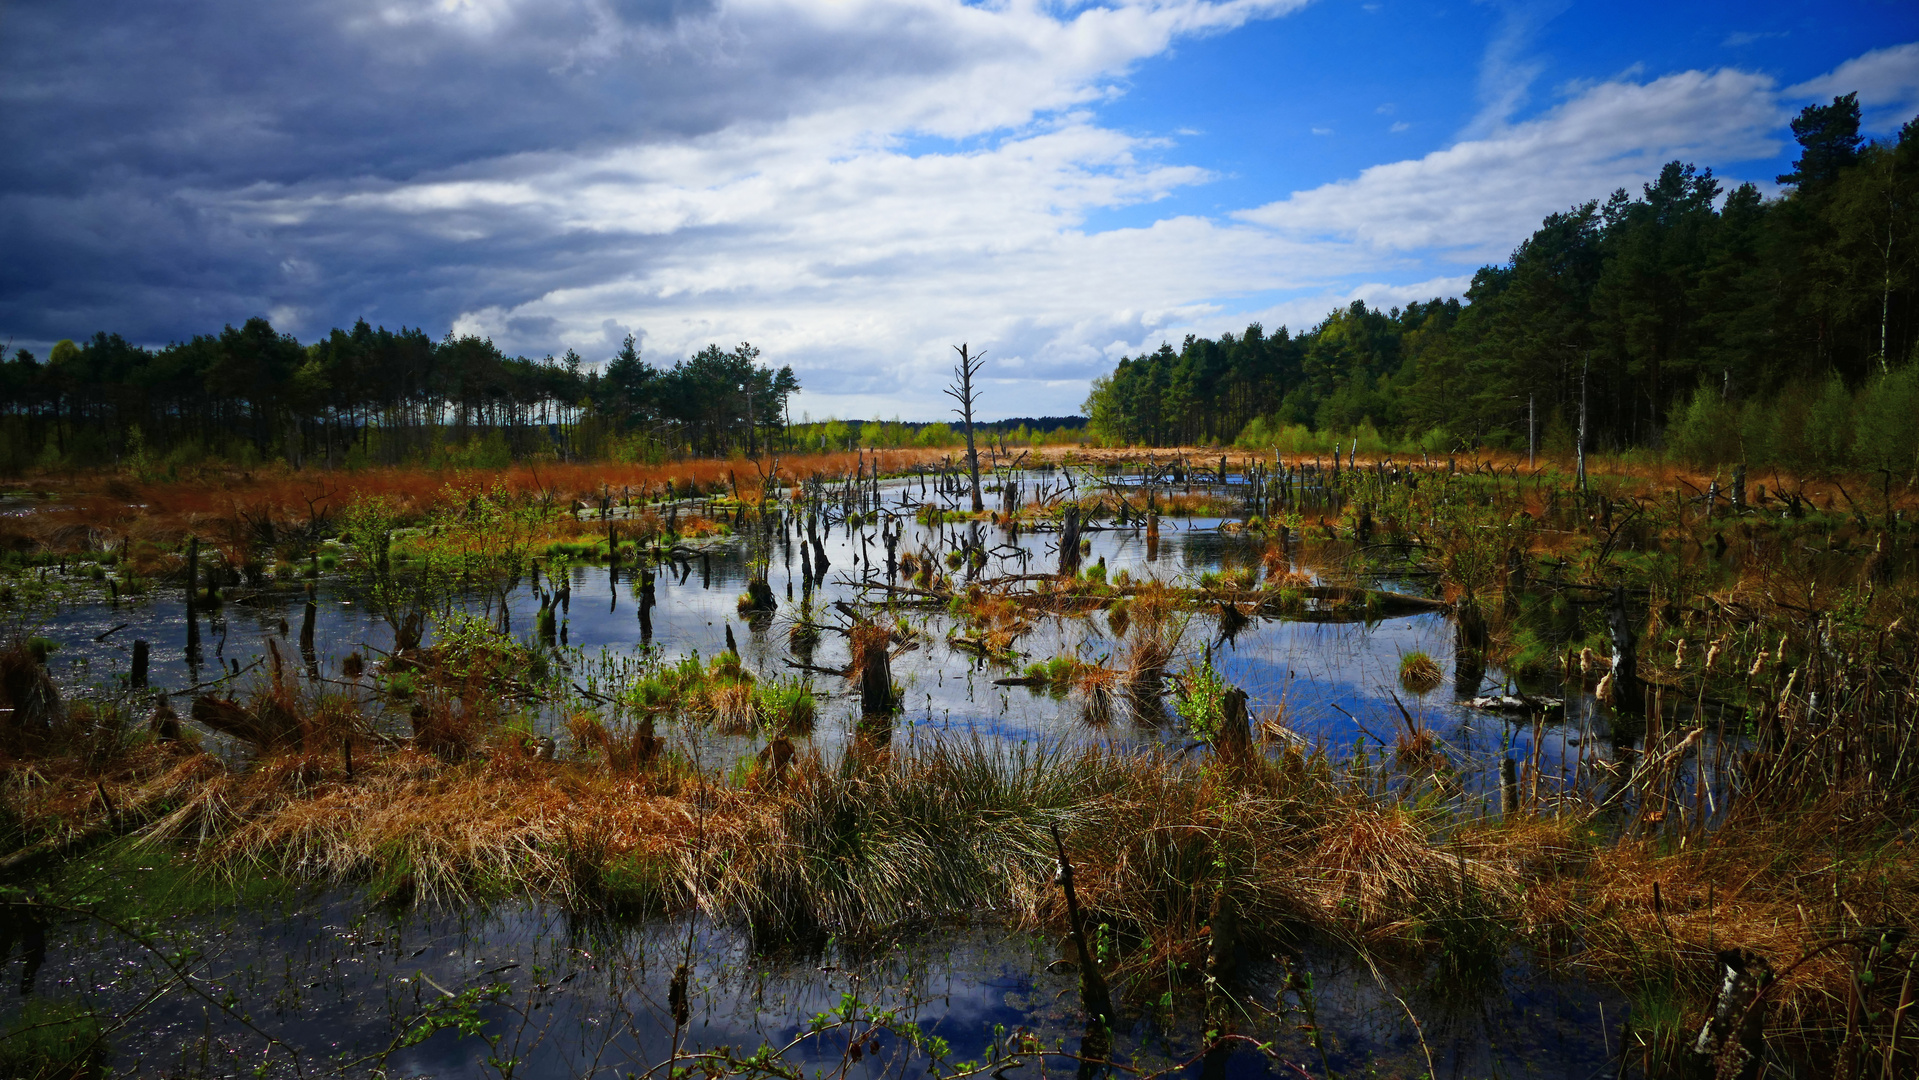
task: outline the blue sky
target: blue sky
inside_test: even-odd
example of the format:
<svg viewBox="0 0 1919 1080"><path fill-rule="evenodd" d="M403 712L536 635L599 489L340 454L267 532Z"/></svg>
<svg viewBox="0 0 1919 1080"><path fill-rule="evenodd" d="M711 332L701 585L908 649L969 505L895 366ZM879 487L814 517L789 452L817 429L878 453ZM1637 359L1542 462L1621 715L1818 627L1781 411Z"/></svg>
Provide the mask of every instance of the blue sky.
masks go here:
<svg viewBox="0 0 1919 1080"><path fill-rule="evenodd" d="M1251 23L1235 32L1184 42L1143 63L1121 83L1126 93L1100 111L1105 122L1128 131L1177 138L1170 159L1192 161L1223 175L1214 183L1179 193L1170 206L1180 212L1216 214L1351 175L1369 165L1423 154L1449 145L1490 112L1509 105L1508 122L1537 116L1577 83L1729 65L1770 72L1793 84L1878 47L1919 38L1919 6L1887 3L1742 5L1687 3L1552 4L1410 3L1403 0L1340 0L1312 5L1284 18ZM1114 214L1110 223L1135 224L1170 207L1161 205Z"/></svg>
<svg viewBox="0 0 1919 1080"><path fill-rule="evenodd" d="M342 0L261 5L240 0L43 2L12 3L0 19L19 56L0 82L0 332L29 349L105 329L154 345L262 314L305 340L353 320L488 334L509 351L535 356L572 349L599 362L631 331L656 363L741 339L800 372L809 413L936 418L952 343L989 349L988 416L1071 412L1118 356L1253 321L1302 327L1356 297L1385 305L1459 292L1479 263L1503 258L1545 213L1643 181L1675 157L1766 186L1793 156L1785 121L1805 103L1857 89L1877 134L1919 113L1919 5L1199 0L963 4L952 0Z"/></svg>

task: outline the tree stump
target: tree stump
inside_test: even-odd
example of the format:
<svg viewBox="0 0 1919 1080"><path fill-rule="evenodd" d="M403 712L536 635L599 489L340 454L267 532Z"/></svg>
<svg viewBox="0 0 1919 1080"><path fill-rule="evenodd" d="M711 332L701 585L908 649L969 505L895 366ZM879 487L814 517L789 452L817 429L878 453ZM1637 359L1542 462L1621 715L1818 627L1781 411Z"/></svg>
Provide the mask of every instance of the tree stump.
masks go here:
<svg viewBox="0 0 1919 1080"><path fill-rule="evenodd" d="M1215 754L1224 762L1241 765L1250 759L1252 751L1246 692L1236 687L1229 687L1222 697L1220 723L1212 741Z"/></svg>
<svg viewBox="0 0 1919 1080"><path fill-rule="evenodd" d="M778 603L768 582L763 578L754 578L748 582L746 592L741 598L738 607L741 612L771 612L777 610Z"/></svg>
<svg viewBox="0 0 1919 1080"><path fill-rule="evenodd" d="M856 673L860 683L862 716L889 716L895 711L889 655L890 635L885 627L865 622L855 627L851 636L852 650Z"/></svg>
<svg viewBox="0 0 1919 1080"><path fill-rule="evenodd" d="M1637 715L1643 710L1643 693L1637 676L1636 653L1636 636L1633 629L1623 586L1615 587L1609 613L1609 628L1613 649L1611 676L1615 710Z"/></svg>
<svg viewBox="0 0 1919 1080"><path fill-rule="evenodd" d="M1760 995L1775 976L1769 964L1762 958L1743 949L1727 949L1716 954L1725 975L1713 1011L1690 1049L1702 1074L1749 1080L1758 1077L1765 1058L1764 1030L1766 1013Z"/></svg>
<svg viewBox="0 0 1919 1080"><path fill-rule="evenodd" d="M1080 537L1079 508L1075 503L1067 507L1060 541L1058 573L1062 577L1077 577L1080 564Z"/></svg>
<svg viewBox="0 0 1919 1080"><path fill-rule="evenodd" d="M1228 884L1222 884L1214 893L1209 919L1210 939L1206 973L1216 988L1230 981L1237 972L1241 945L1239 930L1238 906Z"/></svg>

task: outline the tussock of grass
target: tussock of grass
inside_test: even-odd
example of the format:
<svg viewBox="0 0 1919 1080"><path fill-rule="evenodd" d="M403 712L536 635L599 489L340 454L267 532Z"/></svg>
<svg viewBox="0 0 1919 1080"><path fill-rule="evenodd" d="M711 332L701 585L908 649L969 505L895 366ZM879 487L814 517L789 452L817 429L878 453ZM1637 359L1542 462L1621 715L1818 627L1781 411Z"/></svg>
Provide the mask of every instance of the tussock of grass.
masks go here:
<svg viewBox="0 0 1919 1080"><path fill-rule="evenodd" d="M1171 589L1157 582L1141 588L1133 597L1129 611L1129 636L1124 656L1127 683L1135 692L1156 690L1166 668L1178 653L1186 627L1186 617L1177 613L1178 599Z"/></svg>
<svg viewBox="0 0 1919 1080"><path fill-rule="evenodd" d="M1410 692L1422 695L1438 688L1444 682L1444 672L1436 661L1424 652L1414 651L1401 656L1398 673L1399 683Z"/></svg>

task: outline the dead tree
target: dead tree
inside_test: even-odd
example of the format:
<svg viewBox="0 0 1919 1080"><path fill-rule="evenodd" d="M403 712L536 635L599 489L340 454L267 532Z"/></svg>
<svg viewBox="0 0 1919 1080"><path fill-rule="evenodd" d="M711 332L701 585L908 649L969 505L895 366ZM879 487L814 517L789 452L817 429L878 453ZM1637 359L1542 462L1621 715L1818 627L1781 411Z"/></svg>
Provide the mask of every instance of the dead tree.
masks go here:
<svg viewBox="0 0 1919 1080"><path fill-rule="evenodd" d="M979 513L983 510L977 450L975 445L973 412L977 393L973 384L974 377L981 368L984 351L969 354L968 346L964 343L955 347L960 358L954 369L955 382L943 391L958 402L960 407L952 410L963 418L971 485L972 512Z"/></svg>
<svg viewBox="0 0 1919 1080"><path fill-rule="evenodd" d="M1723 949L1716 956L1725 974L1714 1009L1690 1049L1700 1072L1712 1071L1716 1076L1746 1078L1757 1077L1765 1062L1765 1011L1762 996L1775 976L1769 964L1761 957L1742 949Z"/></svg>
<svg viewBox="0 0 1919 1080"><path fill-rule="evenodd" d="M1642 711L1644 706L1643 693L1637 672L1636 655L1636 638L1623 586L1617 586L1614 591L1608 616L1608 625L1613 652L1611 671L1613 706L1616 710L1636 714Z"/></svg>
<svg viewBox="0 0 1919 1080"><path fill-rule="evenodd" d="M1077 577L1080 565L1080 529L1079 506L1074 503L1067 506L1060 540L1058 572L1061 577Z"/></svg>
<svg viewBox="0 0 1919 1080"><path fill-rule="evenodd" d="M1075 947L1080 970L1082 1002L1091 1020L1109 1028L1115 1016L1108 987L1098 966L1096 954L1087 939L1085 920L1078 903L1072 866L1067 858L1057 823L1049 824L1056 851L1056 870L1055 881L1062 889L1067 909L1070 936Z"/></svg>

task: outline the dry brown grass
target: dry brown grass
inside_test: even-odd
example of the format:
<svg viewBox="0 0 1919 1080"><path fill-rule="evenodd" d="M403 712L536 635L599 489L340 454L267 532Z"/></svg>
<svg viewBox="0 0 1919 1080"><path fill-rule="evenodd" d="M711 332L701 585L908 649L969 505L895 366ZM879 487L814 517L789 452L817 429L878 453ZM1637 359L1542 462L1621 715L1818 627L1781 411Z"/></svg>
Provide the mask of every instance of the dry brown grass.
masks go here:
<svg viewBox="0 0 1919 1080"><path fill-rule="evenodd" d="M640 888L651 906L698 904L723 917L750 919L762 933L803 933L825 922L847 932L884 929L890 919L993 908L1051 924L1064 918L1048 878L1044 822L1062 821L1087 910L1137 943L1125 963L1138 976L1203 957L1211 895L1231 888L1254 941L1308 926L1363 947L1407 954L1529 943L1619 985L1676 987L1696 1010L1715 983L1714 950L1737 946L1764 956L1783 976L1769 1024L1781 1039L1830 1030L1851 1010L1859 949L1828 949L1832 942L1911 926L1919 904L1919 869L1908 846L1855 819L1843 792L1786 816L1750 809L1708 837L1659 830L1614 842L1591 815L1546 811L1497 824L1451 825L1444 810L1416 810L1347 782L1325 759L1290 742L1277 762L1233 773L1150 753L1075 752L1025 766L992 763L997 752L927 745L831 766L803 753L776 783L714 784L677 765L642 724L611 733L597 716L577 715L570 726L588 760L540 760L516 737L489 736L473 757L458 762L411 746L361 745L350 780L338 750L275 752L238 771L186 747L138 746L104 767L63 756L8 761L1 792L35 831L76 827L103 814L99 795L161 815L141 833L143 843L180 844L220 873L274 871L334 883L371 882L377 895L455 900L529 889L575 905ZM1867 1011L1883 1013L1900 971L1863 990ZM1081 689L1119 680L1114 672L1080 670Z"/></svg>
<svg viewBox="0 0 1919 1080"><path fill-rule="evenodd" d="M603 492L639 501L671 495L727 495L757 501L763 487L758 469L748 460L693 459L663 464L522 464L503 469L378 468L353 472L293 471L278 466L253 470L203 469L176 481L141 482L116 474L67 474L35 478L35 487L53 494L56 500L29 513L0 518L0 549L76 553L116 550L125 543L139 573L148 576L177 568L167 553L195 534L208 546L205 558L223 557L237 567L270 530L276 539L299 538L297 555L313 542L310 532L360 499L385 498L404 512L422 513L444 499L448 490L478 487L566 508L576 500L596 507ZM778 460L776 487L783 490L810 476L848 476L861 456L851 453L782 455ZM885 450L865 454L864 461L892 474L951 456L929 450ZM562 518L552 540L599 531L571 527ZM701 526L683 517L682 530Z"/></svg>
<svg viewBox="0 0 1919 1080"><path fill-rule="evenodd" d="M1676 979L1695 996L1709 993L1718 982L1717 950L1741 947L1764 958L1782 978L1768 996L1775 1002L1770 1024L1776 1034L1829 1026L1847 1012L1856 989L1853 978L1867 947L1830 947L1840 941L1874 942L1889 929L1911 936L1919 929L1919 867L1907 842L1877 834L1854 818L1843 797L1831 796L1794 814L1742 812L1710 835L1589 846L1574 871L1535 879L1527 907L1533 919L1561 922L1582 944L1576 961L1611 981L1631 985ZM1872 981L1857 988L1876 1001L1867 1011L1878 1011L1901 994L1896 977L1891 988Z"/></svg>
<svg viewBox="0 0 1919 1080"><path fill-rule="evenodd" d="M1097 664L1080 664L1075 669L1071 688L1080 698L1080 719L1093 726L1105 726L1113 721L1123 690L1123 675L1115 669Z"/></svg>
<svg viewBox="0 0 1919 1080"><path fill-rule="evenodd" d="M1176 589L1154 580L1139 588L1131 598L1128 608L1128 630L1124 664L1128 684L1136 689L1155 684L1176 655L1182 642L1188 620L1178 611L1184 602Z"/></svg>

